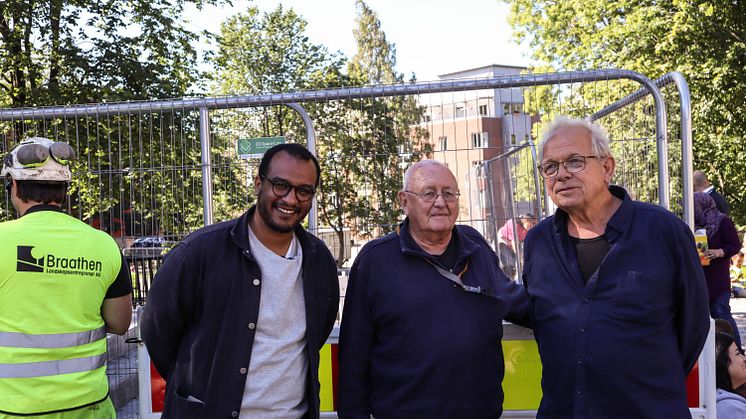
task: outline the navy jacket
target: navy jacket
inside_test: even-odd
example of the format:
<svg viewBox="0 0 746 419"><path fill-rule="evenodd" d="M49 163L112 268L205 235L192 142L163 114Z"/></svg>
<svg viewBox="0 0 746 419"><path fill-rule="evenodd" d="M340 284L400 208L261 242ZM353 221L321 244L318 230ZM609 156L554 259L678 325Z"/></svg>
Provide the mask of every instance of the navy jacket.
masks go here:
<svg viewBox="0 0 746 419"><path fill-rule="evenodd" d="M584 283L575 252L567 232L567 214L560 210L529 231L525 241L524 283L528 291L534 331L543 365L542 384L543 396L537 418L689 418L684 380L702 350L709 328L709 316L706 285L690 229L671 213L660 207L631 200L623 188L612 186L611 192L624 201L608 223L605 234L612 247L597 271Z"/></svg>
<svg viewBox="0 0 746 419"><path fill-rule="evenodd" d="M340 334L338 412L340 419L368 419L371 413L378 419L449 419L495 419L501 414L503 397L501 386L504 370L501 342L504 318L526 325L527 303L525 291L501 272L496 255L478 232L469 226L454 227L458 255L455 273L466 269L461 278L471 291L467 291L440 274L428 260L428 256L410 237L406 220L400 227L400 234L394 233L368 243L355 260L347 289Z"/></svg>
<svg viewBox="0 0 746 419"><path fill-rule="evenodd" d="M163 265L156 274L148 298L141 324L143 338L155 367L167 381L166 397L163 418L235 418L240 411L247 375L255 333L250 324L257 323L262 275L249 247L248 221L254 212L252 208L240 218L206 227L191 234L168 253ZM295 231L303 251L302 269L307 328L307 353L309 362L307 398L309 409L308 418L319 418L319 351L332 329L338 309L339 293L336 265L325 244L299 227ZM186 400L190 396L205 403Z"/></svg>

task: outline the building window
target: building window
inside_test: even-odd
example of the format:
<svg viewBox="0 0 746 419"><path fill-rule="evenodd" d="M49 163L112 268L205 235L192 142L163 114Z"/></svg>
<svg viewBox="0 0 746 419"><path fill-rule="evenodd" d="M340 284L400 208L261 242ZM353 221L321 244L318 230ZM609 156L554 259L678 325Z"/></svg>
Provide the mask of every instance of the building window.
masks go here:
<svg viewBox="0 0 746 419"><path fill-rule="evenodd" d="M516 133L515 135L514 133L510 135L510 145L516 145L517 143Z"/></svg>
<svg viewBox="0 0 746 419"><path fill-rule="evenodd" d="M486 148L489 146L488 141L488 133L486 132L481 132L477 133L472 133L472 148Z"/></svg>
<svg viewBox="0 0 746 419"><path fill-rule="evenodd" d="M523 105L521 103L517 103L512 105L512 109L513 113L522 113L523 109Z"/></svg>
<svg viewBox="0 0 746 419"><path fill-rule="evenodd" d="M509 114L510 112L510 104L506 103L504 104L503 105L503 114Z"/></svg>
<svg viewBox="0 0 746 419"><path fill-rule="evenodd" d="M487 116L488 114L488 105L484 104L480 105L479 104L478 109L479 115L483 116Z"/></svg>
<svg viewBox="0 0 746 419"><path fill-rule="evenodd" d="M464 105L456 105L455 112L455 117L457 118L464 117L465 115L465 109Z"/></svg>
<svg viewBox="0 0 746 419"><path fill-rule="evenodd" d="M447 136L441 136L438 138L439 142L439 151L443 151L447 150Z"/></svg>
<svg viewBox="0 0 746 419"><path fill-rule="evenodd" d="M529 141L529 134L525 134L524 137L524 142L528 143Z"/></svg>

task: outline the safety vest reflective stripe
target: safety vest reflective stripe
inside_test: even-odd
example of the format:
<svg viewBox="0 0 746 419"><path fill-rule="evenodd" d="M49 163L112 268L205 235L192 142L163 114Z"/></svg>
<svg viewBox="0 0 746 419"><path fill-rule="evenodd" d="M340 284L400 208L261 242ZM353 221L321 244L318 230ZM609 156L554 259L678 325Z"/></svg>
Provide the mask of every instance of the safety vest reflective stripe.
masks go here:
<svg viewBox="0 0 746 419"><path fill-rule="evenodd" d="M104 354L81 358L62 360L29 363L9 364L0 364L0 378L26 378L56 375L89 371L97 369L105 365L107 356Z"/></svg>
<svg viewBox="0 0 746 419"><path fill-rule="evenodd" d="M52 334L29 334L13 332L0 332L0 347L33 348L63 348L84 345L105 338L106 335L105 326L99 328L82 332L74 333Z"/></svg>

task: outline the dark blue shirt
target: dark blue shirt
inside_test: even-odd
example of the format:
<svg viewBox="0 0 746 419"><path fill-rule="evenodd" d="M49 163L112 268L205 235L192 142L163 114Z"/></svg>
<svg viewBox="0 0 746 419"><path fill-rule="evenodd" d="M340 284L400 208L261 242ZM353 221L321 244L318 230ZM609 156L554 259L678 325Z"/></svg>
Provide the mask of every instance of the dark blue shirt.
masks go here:
<svg viewBox="0 0 746 419"><path fill-rule="evenodd" d="M355 260L347 289L340 333L338 413L340 419L369 419L371 413L378 419L495 419L501 415L503 397L501 386L504 370L504 361L500 343L503 331L502 322L505 318L524 324L527 317L527 299L523 287L511 281L500 271L496 255L478 232L467 226L454 227L456 254L454 272L463 274L461 278L468 291L441 275L430 262L437 263L437 259L426 254L410 236L406 221L400 228L401 235L394 233L366 244Z"/></svg>
<svg viewBox="0 0 746 419"><path fill-rule="evenodd" d="M660 207L631 200L623 188L612 186L610 192L624 201L606 225L605 235L612 247L596 272L584 282L567 230L568 215L561 209L529 231L525 241L524 283L529 295L530 310L543 367L542 385L543 395L537 418L688 418L685 378L702 350L709 327L709 317L706 286L690 229L671 213Z"/></svg>

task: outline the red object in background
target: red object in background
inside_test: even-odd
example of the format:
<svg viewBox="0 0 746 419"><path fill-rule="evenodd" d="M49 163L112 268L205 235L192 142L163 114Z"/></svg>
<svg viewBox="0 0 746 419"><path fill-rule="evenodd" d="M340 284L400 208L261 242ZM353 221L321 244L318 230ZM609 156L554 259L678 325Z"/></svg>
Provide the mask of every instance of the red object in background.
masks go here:
<svg viewBox="0 0 746 419"><path fill-rule="evenodd" d="M150 364L151 397L152 413L162 412L164 407L164 403L166 384L165 380L163 379L155 368L152 362Z"/></svg>
<svg viewBox="0 0 746 419"><path fill-rule="evenodd" d="M693 408L699 407L699 381L698 362L697 362L688 376L686 380L686 386L688 401L688 407Z"/></svg>

